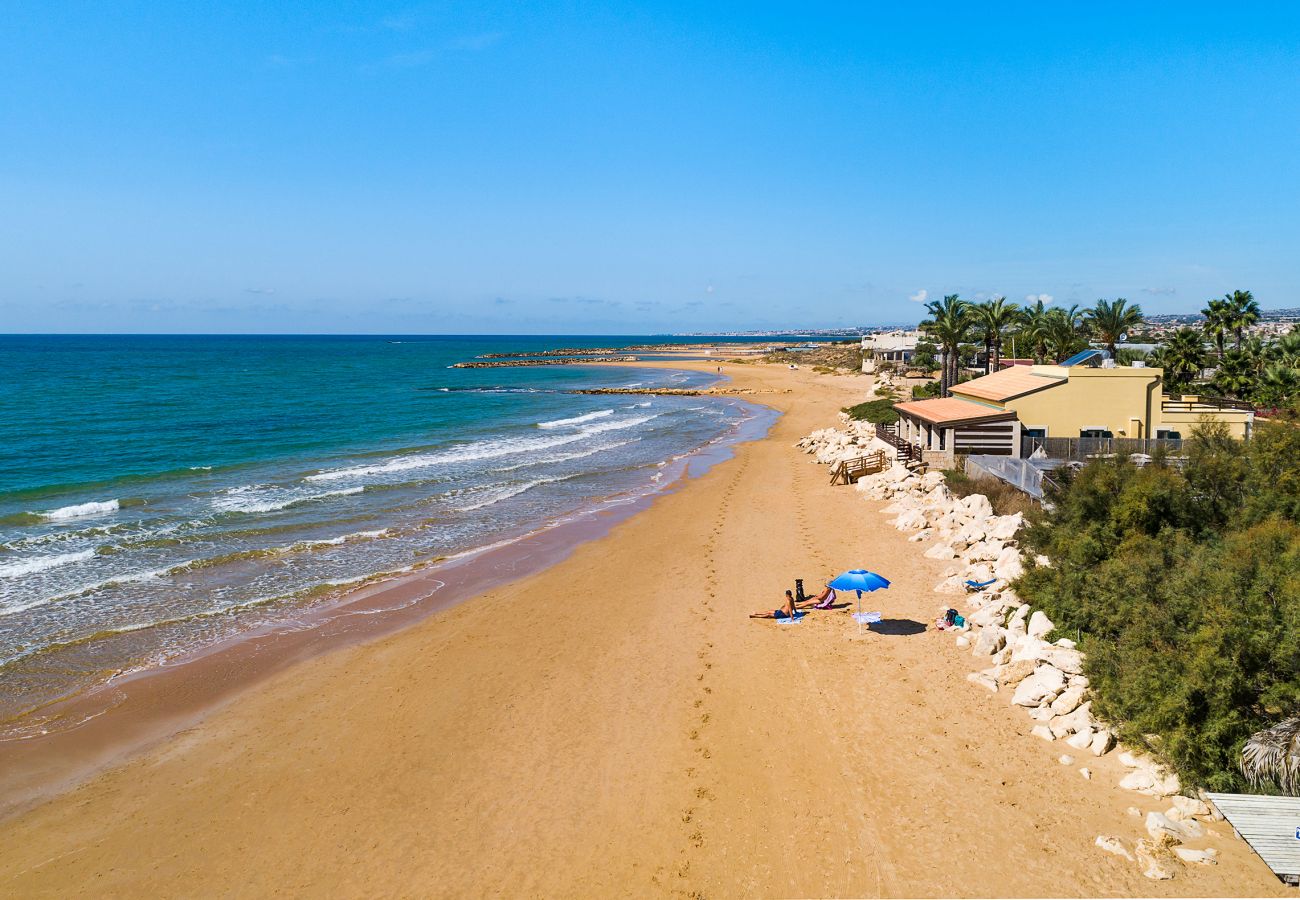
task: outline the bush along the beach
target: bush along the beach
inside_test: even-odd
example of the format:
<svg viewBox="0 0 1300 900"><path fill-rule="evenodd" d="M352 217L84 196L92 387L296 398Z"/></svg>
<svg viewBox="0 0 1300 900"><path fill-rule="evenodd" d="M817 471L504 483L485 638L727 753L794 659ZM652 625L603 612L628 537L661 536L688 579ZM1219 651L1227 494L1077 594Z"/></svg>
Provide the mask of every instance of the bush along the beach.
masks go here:
<svg viewBox="0 0 1300 900"><path fill-rule="evenodd" d="M851 419L858 421L864 421L876 424L893 424L899 420L899 414L893 409L894 400L887 398L864 402L844 409Z"/></svg>
<svg viewBox="0 0 1300 900"><path fill-rule="evenodd" d="M1224 792L1247 789L1240 768L1242 744L1252 735L1300 711L1300 433L1291 423L1261 422L1252 440L1243 445L1213 427L1199 428L1191 439L1186 470L1156 465L1139 468L1122 461L1096 461L1083 469L1052 498L1053 508L1028 527L1022 538L1028 548L1051 559L1051 566L1032 565L1014 587L1027 602L1045 611L1066 634L1079 634L1095 709L1130 744L1148 747L1175 768L1185 782Z"/></svg>

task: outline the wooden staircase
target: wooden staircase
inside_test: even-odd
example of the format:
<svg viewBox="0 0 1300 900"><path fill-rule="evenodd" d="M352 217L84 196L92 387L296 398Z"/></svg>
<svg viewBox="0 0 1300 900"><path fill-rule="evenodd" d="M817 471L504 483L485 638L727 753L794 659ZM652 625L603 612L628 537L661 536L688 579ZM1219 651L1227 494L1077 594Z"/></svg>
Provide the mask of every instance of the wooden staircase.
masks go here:
<svg viewBox="0 0 1300 900"><path fill-rule="evenodd" d="M896 424L883 424L877 426L876 433L877 437L895 449L898 462L909 468L918 468L924 465L920 448L899 437Z"/></svg>
<svg viewBox="0 0 1300 900"><path fill-rule="evenodd" d="M864 456L840 461L831 470L830 484L852 484L865 475L877 473L887 468L888 464L885 452L883 450Z"/></svg>

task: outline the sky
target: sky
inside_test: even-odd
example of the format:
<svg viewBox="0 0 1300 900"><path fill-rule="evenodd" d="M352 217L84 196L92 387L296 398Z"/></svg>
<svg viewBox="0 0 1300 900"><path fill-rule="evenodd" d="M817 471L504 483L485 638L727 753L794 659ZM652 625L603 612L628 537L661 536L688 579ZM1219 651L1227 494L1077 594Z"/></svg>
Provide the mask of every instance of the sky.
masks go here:
<svg viewBox="0 0 1300 900"><path fill-rule="evenodd" d="M1300 3L527 3L148 3L0 3L0 332L627 333L840 326L918 321L925 301L949 294L1084 304L1122 295L1149 312L1193 311L1229 290L1250 289L1265 309L1300 305Z"/></svg>

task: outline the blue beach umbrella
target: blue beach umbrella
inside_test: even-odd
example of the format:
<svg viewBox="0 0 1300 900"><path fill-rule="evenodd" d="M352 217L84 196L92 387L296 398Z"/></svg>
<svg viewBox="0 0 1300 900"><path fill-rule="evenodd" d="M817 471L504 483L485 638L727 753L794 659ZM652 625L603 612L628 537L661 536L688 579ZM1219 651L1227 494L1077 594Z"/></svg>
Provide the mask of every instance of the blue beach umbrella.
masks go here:
<svg viewBox="0 0 1300 900"><path fill-rule="evenodd" d="M857 593L858 603L858 610L853 616L858 623L860 633L862 624L866 621L879 621L879 614L862 614L861 609L861 599L862 593L890 587L890 582L881 575L862 569L846 571L828 583L830 587L836 590L852 590Z"/></svg>

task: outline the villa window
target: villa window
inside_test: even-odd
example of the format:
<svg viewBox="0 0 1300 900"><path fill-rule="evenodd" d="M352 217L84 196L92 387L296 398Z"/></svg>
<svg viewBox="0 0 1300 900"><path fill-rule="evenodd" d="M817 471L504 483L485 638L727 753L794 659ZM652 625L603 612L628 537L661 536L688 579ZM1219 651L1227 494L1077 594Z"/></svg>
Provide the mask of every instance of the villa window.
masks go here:
<svg viewBox="0 0 1300 900"><path fill-rule="evenodd" d="M1043 427L1044 428L1022 428L1022 436L1027 438L1044 439L1047 437L1047 428Z"/></svg>
<svg viewBox="0 0 1300 900"><path fill-rule="evenodd" d="M1182 438L1181 432L1177 430L1160 428L1156 432L1156 439L1181 440Z"/></svg>
<svg viewBox="0 0 1300 900"><path fill-rule="evenodd" d="M1107 439L1113 438L1113 432L1108 429L1100 427L1093 427L1091 428L1084 428L1080 429L1080 438Z"/></svg>

